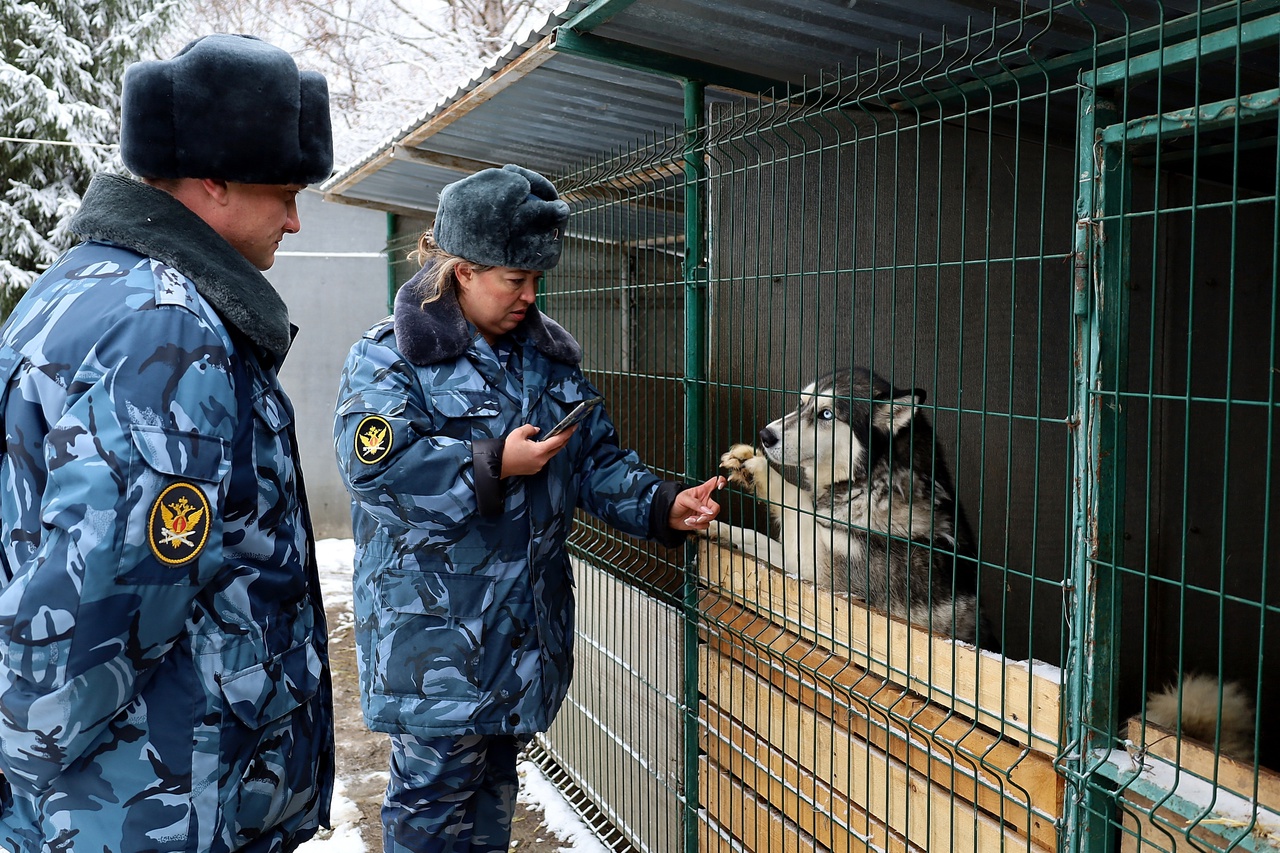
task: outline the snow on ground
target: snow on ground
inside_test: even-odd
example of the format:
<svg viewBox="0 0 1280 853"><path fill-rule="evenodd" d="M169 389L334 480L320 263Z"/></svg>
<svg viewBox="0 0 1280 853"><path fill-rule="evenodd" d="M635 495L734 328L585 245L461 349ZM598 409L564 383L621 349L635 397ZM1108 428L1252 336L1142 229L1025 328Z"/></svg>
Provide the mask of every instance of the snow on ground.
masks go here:
<svg viewBox="0 0 1280 853"><path fill-rule="evenodd" d="M586 826L559 791L532 762L522 761L519 766L521 781L519 799L529 808L543 812L546 828L565 844L561 849L567 853L607 853L607 849ZM327 609L340 604L350 613L352 596L351 581L355 543L348 539L323 539L316 543L322 593ZM332 831L323 838L315 838L298 848L299 853L370 853L362 842L358 828L359 811L351 801L345 797L342 771L341 767L331 810Z"/></svg>
<svg viewBox="0 0 1280 853"><path fill-rule="evenodd" d="M581 851L585 853L608 853L607 849L593 832L588 829L561 793L536 765L528 761L521 761L518 768L520 779L519 801L528 807L542 812L544 823L557 839L567 844L560 851Z"/></svg>

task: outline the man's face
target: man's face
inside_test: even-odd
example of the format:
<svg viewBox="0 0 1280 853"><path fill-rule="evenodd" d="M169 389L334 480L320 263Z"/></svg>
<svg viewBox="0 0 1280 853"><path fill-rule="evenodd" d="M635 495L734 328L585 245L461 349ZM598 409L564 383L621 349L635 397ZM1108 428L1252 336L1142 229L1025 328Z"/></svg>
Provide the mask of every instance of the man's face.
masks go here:
<svg viewBox="0 0 1280 853"><path fill-rule="evenodd" d="M218 214L218 221L210 223L229 243L257 268L265 271L273 265L275 254L284 235L298 232L300 228L295 196L306 187L299 185L252 184L227 182L227 202Z"/></svg>

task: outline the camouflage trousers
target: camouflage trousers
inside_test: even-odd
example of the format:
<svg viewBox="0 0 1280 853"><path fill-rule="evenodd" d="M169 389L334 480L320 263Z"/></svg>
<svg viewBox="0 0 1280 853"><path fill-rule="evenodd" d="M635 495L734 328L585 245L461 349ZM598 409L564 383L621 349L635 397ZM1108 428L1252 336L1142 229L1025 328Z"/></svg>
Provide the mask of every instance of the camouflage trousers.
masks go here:
<svg viewBox="0 0 1280 853"><path fill-rule="evenodd" d="M507 853L518 790L517 760L520 751L530 738L519 736L465 736L422 739L411 735L391 735L390 779L381 812L385 853Z"/></svg>

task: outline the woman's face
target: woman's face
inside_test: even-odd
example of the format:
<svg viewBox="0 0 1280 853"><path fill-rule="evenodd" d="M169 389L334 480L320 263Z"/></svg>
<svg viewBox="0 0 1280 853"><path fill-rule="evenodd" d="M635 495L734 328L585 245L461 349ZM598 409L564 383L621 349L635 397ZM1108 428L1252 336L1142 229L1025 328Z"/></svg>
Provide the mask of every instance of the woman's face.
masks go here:
<svg viewBox="0 0 1280 853"><path fill-rule="evenodd" d="M541 272L502 267L494 267L479 272L470 264L463 262L454 267L458 283L458 301L464 315L481 333L491 345L499 336L511 331L525 319L528 309L535 301L538 285L542 276Z"/></svg>

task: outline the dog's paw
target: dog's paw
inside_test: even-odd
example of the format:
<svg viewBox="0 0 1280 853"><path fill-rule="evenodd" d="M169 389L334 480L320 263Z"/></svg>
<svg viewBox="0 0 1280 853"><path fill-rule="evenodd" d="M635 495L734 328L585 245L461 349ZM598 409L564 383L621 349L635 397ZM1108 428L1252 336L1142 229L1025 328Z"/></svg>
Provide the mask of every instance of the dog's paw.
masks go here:
<svg viewBox="0 0 1280 853"><path fill-rule="evenodd" d="M752 447L744 444L732 445L729 451L723 454L720 461L721 467L726 473L729 483L749 489L753 489L757 477L763 474L767 466L767 459Z"/></svg>

